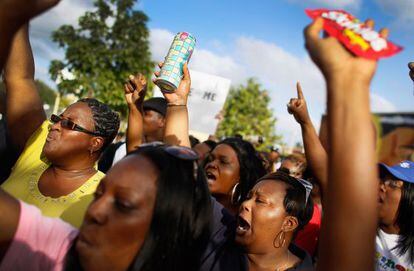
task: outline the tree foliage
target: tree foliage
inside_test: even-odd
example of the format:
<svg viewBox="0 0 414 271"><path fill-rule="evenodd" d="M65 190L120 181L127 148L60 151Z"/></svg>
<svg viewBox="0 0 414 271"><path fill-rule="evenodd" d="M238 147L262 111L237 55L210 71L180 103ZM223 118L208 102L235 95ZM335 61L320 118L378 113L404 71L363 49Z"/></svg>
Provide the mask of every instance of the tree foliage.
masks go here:
<svg viewBox="0 0 414 271"><path fill-rule="evenodd" d="M216 134L217 137L240 135L248 139L254 139L251 141L256 141L260 136L263 137L263 143L257 145L258 149L263 149L270 145L274 144L280 140L280 137L275 134L275 127L276 119L269 108L270 98L268 95L267 91L262 89L260 84L251 78L247 81L247 85L240 85L239 87L231 89L224 106L223 118L218 127Z"/></svg>
<svg viewBox="0 0 414 271"><path fill-rule="evenodd" d="M52 33L52 38L62 48L66 49L65 60L52 60L49 71L53 80L58 79L58 89L63 94L73 93L79 97L92 96L108 104L115 109L123 113L127 112L123 95L123 84L128 75L140 72L149 77L154 65L151 60L148 37L149 33L147 26L148 17L142 11L134 10L135 0L96 0L94 4L95 9L82 15L78 21L80 25L76 28L71 25L64 25ZM71 76L64 76L66 70Z"/></svg>

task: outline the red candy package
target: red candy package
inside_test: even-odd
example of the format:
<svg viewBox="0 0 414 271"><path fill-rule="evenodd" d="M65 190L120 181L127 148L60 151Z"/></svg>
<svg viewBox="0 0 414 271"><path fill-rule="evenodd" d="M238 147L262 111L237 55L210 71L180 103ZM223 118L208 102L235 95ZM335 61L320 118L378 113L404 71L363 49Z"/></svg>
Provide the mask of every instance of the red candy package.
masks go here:
<svg viewBox="0 0 414 271"><path fill-rule="evenodd" d="M313 19L320 17L324 18L324 30L331 36L336 38L349 50L356 55L362 57L370 59L377 59L385 57L389 57L401 51L403 48L385 39L376 31L366 26L355 17L345 11L339 10L316 9L316 10L307 9L306 14Z"/></svg>

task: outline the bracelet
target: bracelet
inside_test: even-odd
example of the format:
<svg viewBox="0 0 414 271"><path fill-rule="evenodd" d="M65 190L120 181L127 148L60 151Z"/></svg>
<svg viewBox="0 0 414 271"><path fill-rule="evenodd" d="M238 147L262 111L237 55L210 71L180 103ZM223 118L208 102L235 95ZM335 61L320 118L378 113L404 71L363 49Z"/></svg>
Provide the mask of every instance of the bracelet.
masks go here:
<svg viewBox="0 0 414 271"><path fill-rule="evenodd" d="M167 105L168 107L181 106L185 107L188 105L184 104L180 104L168 103Z"/></svg>

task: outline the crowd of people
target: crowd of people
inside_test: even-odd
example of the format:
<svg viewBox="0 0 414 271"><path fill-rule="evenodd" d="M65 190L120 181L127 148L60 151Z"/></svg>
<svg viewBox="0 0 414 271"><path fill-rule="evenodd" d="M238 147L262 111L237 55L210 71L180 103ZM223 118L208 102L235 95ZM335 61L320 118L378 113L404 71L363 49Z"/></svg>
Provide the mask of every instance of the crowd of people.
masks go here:
<svg viewBox="0 0 414 271"><path fill-rule="evenodd" d="M242 270L256 271L279 270L347 270L405 271L414 270L414 162L407 160L391 165L377 163L376 145L369 104L369 87L377 65L376 61L354 56L333 37L321 36L323 22L319 17L304 29L305 48L324 76L327 88L328 150L323 147L309 115L304 92L298 82L297 96L289 101L287 109L301 128L304 152L282 156L274 146L266 152L259 152L254 145L236 134L218 141L211 139L201 142L189 135L187 102L192 79L187 64L183 65L183 79L174 93L163 93L164 97L145 99L148 79L134 70L121 88L124 92L128 116L125 142L113 143L120 127L120 116L107 105L91 97L81 99L67 107L60 115L53 115L47 120L34 80L34 63L28 32L30 19L57 4L59 0L0 0L0 67L6 87L5 112L10 143L17 159L8 176L2 180L0 193L0 270L200 270L205 271ZM409 64L410 76L414 80L414 65ZM379 34L387 38L388 30L382 29ZM368 19L365 24L372 28L374 22Z"/></svg>

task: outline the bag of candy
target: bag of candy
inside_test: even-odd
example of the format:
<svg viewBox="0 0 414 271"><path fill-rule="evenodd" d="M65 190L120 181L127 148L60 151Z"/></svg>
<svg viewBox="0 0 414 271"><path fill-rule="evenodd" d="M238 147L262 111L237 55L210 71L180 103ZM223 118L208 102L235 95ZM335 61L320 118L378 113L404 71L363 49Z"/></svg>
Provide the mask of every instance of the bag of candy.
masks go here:
<svg viewBox="0 0 414 271"><path fill-rule="evenodd" d="M349 50L354 54L358 56L370 59L377 59L385 57L389 57L401 51L403 48L393 43L382 37L378 32L367 26L352 15L345 11L341 10L315 9L316 10L306 9L306 14L313 19L320 17L324 18L324 30L331 36L336 38Z"/></svg>

